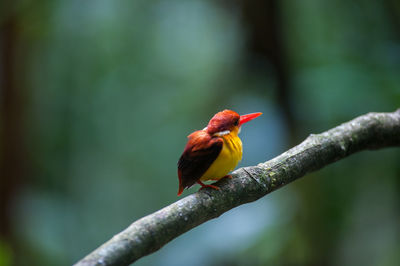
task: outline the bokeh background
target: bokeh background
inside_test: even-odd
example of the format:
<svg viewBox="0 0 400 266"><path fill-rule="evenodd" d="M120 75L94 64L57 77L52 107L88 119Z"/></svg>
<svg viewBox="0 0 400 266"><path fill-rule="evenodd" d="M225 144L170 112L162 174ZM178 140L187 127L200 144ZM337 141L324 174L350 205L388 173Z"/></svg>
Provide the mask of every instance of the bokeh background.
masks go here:
<svg viewBox="0 0 400 266"><path fill-rule="evenodd" d="M177 200L176 164L190 132L203 128L214 113L228 107L240 113L261 111L265 115L243 127L244 158L240 166L253 165L273 158L305 138L308 134L321 132L362 114L373 111L390 112L400 107L400 2L396 0L371 1L367 0L294 1L282 0L227 1L149 0L117 1L95 0L3 0L0 4L0 123L0 265L71 265L135 220ZM391 148L354 155L293 183L256 202L235 209L177 238L156 253L139 260L135 265L211 265L400 265L400 149ZM197 186L184 193L193 193Z"/></svg>

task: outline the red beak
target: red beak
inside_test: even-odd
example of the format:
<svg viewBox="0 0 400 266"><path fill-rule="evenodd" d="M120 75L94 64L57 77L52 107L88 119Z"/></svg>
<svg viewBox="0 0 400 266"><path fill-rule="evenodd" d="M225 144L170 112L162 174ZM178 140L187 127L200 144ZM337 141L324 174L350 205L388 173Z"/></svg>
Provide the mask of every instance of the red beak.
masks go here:
<svg viewBox="0 0 400 266"><path fill-rule="evenodd" d="M240 127L243 124L248 122L252 120L261 115L263 114L260 112L256 112L258 113L254 113L243 115L240 116L239 125Z"/></svg>

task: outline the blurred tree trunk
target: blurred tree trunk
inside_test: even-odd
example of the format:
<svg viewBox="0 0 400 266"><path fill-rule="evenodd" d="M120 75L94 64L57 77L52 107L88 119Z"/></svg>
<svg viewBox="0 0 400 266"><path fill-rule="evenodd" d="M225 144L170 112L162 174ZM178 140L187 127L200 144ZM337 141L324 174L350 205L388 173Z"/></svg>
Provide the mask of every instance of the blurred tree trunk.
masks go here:
<svg viewBox="0 0 400 266"><path fill-rule="evenodd" d="M4 17L0 25L0 59L1 105L1 109L0 113L1 117L1 134L0 147L1 151L0 158L1 172L0 183L0 236L2 239L11 240L12 225L11 222L11 212L12 202L18 188L21 184L23 173L23 162L22 119L22 91L18 81L24 76L17 72L17 55L18 29L17 16L13 7L13 1L7 1L2 5L8 8L2 10Z"/></svg>
<svg viewBox="0 0 400 266"><path fill-rule="evenodd" d="M400 2L397 0L388 0L390 1L385 1L387 11L389 15L389 17L391 21L395 27L393 27L397 30L397 34L400 34Z"/></svg>
<svg viewBox="0 0 400 266"><path fill-rule="evenodd" d="M282 112L288 129L290 138L289 141L292 144L298 140L295 137L296 128L293 108L291 102L291 85L289 69L287 62L287 54L284 43L283 28L279 1L275 0L259 0L253 1L237 0L241 6L243 23L249 33L248 47L250 59L256 57L258 62L259 59L267 61L261 63L266 73L268 64L272 65L276 82L277 82L276 91L277 101ZM259 64L251 62L251 65L255 65L258 69Z"/></svg>

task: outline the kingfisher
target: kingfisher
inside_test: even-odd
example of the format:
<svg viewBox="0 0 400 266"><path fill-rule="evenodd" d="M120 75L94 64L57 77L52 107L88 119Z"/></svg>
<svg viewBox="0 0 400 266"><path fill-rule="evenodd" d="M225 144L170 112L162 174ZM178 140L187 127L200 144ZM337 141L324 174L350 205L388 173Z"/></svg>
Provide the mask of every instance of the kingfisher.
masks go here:
<svg viewBox="0 0 400 266"><path fill-rule="evenodd" d="M243 124L248 122L261 115L261 112L253 113L244 115L240 115L234 111L230 110L224 110L215 114L204 129L196 131L188 135L188 141L178 162L178 173L179 183L178 196L180 196L185 188L188 188L197 183L201 185L201 189L208 187L214 189L219 190L218 186L203 183L203 181L214 180L219 180L225 177L232 178L228 173L234 169L242 158L242 142L238 135Z"/></svg>

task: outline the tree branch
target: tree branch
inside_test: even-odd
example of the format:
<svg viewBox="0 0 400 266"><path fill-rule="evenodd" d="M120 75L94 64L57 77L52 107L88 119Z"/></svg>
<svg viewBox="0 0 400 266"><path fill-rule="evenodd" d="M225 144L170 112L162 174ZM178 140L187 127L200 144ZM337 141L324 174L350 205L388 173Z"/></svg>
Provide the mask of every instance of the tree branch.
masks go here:
<svg viewBox="0 0 400 266"><path fill-rule="evenodd" d="M314 171L356 152L363 150L383 148L393 146L400 146L400 108L394 113L370 113L359 117L323 133L309 136L305 141L277 157L269 161L250 167L245 167L234 171L232 179L223 179L218 182L219 191L206 189L190 195L154 213L144 217L131 224L128 228L118 234L74 265L127 265L146 255L156 251L173 239L193 228L209 220L217 217L229 210L240 205L254 201L279 188L303 176L309 172Z"/></svg>

